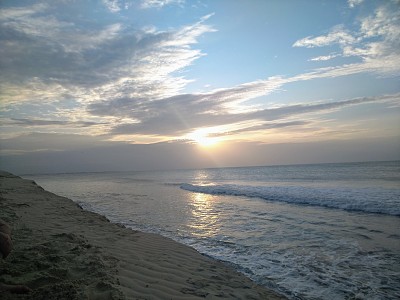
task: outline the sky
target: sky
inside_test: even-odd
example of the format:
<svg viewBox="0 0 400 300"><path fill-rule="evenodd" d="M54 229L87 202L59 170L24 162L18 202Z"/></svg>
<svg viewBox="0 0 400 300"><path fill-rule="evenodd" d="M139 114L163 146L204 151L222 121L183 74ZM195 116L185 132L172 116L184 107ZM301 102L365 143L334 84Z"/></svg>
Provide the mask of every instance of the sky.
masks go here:
<svg viewBox="0 0 400 300"><path fill-rule="evenodd" d="M400 159L400 0L236 0L38 0L1 0L0 7L0 168L17 173L45 173L146 170L359 161Z"/></svg>

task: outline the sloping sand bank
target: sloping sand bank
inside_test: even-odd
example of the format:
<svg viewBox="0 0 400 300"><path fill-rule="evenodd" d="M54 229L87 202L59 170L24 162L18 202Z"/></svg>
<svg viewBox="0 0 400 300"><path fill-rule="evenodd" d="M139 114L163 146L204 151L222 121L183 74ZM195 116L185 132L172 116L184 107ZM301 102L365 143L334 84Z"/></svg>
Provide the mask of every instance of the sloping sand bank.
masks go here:
<svg viewBox="0 0 400 300"><path fill-rule="evenodd" d="M12 227L13 251L5 260L0 259L0 284L24 284L33 290L27 295L18 295L0 291L0 299L201 299L282 299L284 298L255 284L247 278L222 263L203 256L193 249L161 236L134 231L109 222L105 217L80 209L72 200L47 192L30 180L25 180L5 172L0 172L0 217Z"/></svg>

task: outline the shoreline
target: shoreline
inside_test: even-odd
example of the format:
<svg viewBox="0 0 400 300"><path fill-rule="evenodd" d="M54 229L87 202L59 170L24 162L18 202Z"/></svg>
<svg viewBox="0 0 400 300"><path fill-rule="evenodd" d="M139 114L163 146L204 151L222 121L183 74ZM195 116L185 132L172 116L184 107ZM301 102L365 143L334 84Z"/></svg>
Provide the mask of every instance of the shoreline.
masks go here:
<svg viewBox="0 0 400 300"><path fill-rule="evenodd" d="M135 231L110 222L106 217L84 210L71 200L46 191L31 180L24 179L6 172L0 172L0 218L4 220L11 226L14 249L6 260L0 260L0 283L25 285L32 289L32 293L25 295L17 295L3 292L2 299L193 299L285 299L285 297L258 285L245 276L224 263L201 254L192 248L156 234Z"/></svg>

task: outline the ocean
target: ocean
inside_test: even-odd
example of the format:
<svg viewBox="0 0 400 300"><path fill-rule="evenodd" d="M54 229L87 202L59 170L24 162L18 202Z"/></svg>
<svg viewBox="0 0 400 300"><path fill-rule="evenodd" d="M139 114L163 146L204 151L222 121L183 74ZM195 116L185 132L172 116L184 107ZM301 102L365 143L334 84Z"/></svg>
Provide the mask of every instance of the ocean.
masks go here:
<svg viewBox="0 0 400 300"><path fill-rule="evenodd" d="M84 173L22 176L34 180L45 189L76 201L85 209L105 215L113 222L120 223L135 230L157 233L193 247L203 254L226 262L258 283L286 295L290 299L400 299L400 161L382 162L254 167L167 171Z"/></svg>

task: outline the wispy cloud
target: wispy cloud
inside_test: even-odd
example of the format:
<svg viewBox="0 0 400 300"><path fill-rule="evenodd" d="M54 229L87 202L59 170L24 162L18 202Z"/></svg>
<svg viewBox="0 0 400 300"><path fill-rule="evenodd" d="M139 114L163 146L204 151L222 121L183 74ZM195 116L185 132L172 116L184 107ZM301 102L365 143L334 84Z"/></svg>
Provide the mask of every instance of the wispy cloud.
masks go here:
<svg viewBox="0 0 400 300"><path fill-rule="evenodd" d="M185 2L185 0L102 0L104 5L110 12L114 13L118 13L122 11L130 8L133 6L142 9L153 9L151 8L160 9L165 6L174 5L182 6Z"/></svg>
<svg viewBox="0 0 400 300"><path fill-rule="evenodd" d="M343 29L343 26L336 26L331 32L326 35L323 35L315 37L308 37L301 39L297 41L292 45L295 47L303 47L312 48L317 47L328 46L334 44L338 44L343 45L355 43L356 39L352 34Z"/></svg>
<svg viewBox="0 0 400 300"><path fill-rule="evenodd" d="M348 0L348 4L350 8L354 8L356 6L361 4L364 0Z"/></svg>
<svg viewBox="0 0 400 300"><path fill-rule="evenodd" d="M88 127L107 124L105 123L90 122L80 121L71 121L65 120L67 121L53 120L36 119L20 118L22 119L16 118L10 118L8 119L0 119L0 123L4 126L12 125L23 126L35 127L39 126L43 126L58 127L58 126L65 127Z"/></svg>
<svg viewBox="0 0 400 300"><path fill-rule="evenodd" d="M142 0L141 7L144 8L160 8L164 6L173 4L177 5L181 5L186 1L184 0Z"/></svg>
<svg viewBox="0 0 400 300"><path fill-rule="evenodd" d="M342 25L335 26L328 34L315 37L307 37L294 42L293 47L305 47L309 48L320 47L327 47L335 45L339 45L341 49L341 54L321 56L310 59L312 61L321 61L340 56L345 57L352 57L360 59L363 63L355 63L355 64L338 67L344 73L347 69L351 75L357 67L362 72L374 72L389 76L400 73L400 11L395 7L390 6L388 1L388 5L384 5L376 9L373 15L360 19L358 31L350 31ZM349 1L350 7L360 3L363 1Z"/></svg>
<svg viewBox="0 0 400 300"><path fill-rule="evenodd" d="M237 129L229 131L222 131L214 133L210 133L207 137L223 137L236 135L246 133L259 131L266 132L269 130L274 129L279 129L291 127L299 127L304 128L304 126L309 125L311 122L303 120L296 120L298 121L276 122L264 122L263 124L250 126L243 126L239 129Z"/></svg>
<svg viewBox="0 0 400 300"><path fill-rule="evenodd" d="M112 12L116 13L117 12L121 11L121 8L122 4L120 0L103 0L104 5Z"/></svg>
<svg viewBox="0 0 400 300"><path fill-rule="evenodd" d="M339 56L340 55L335 54L332 54L328 55L320 56L309 59L309 61L327 61Z"/></svg>

